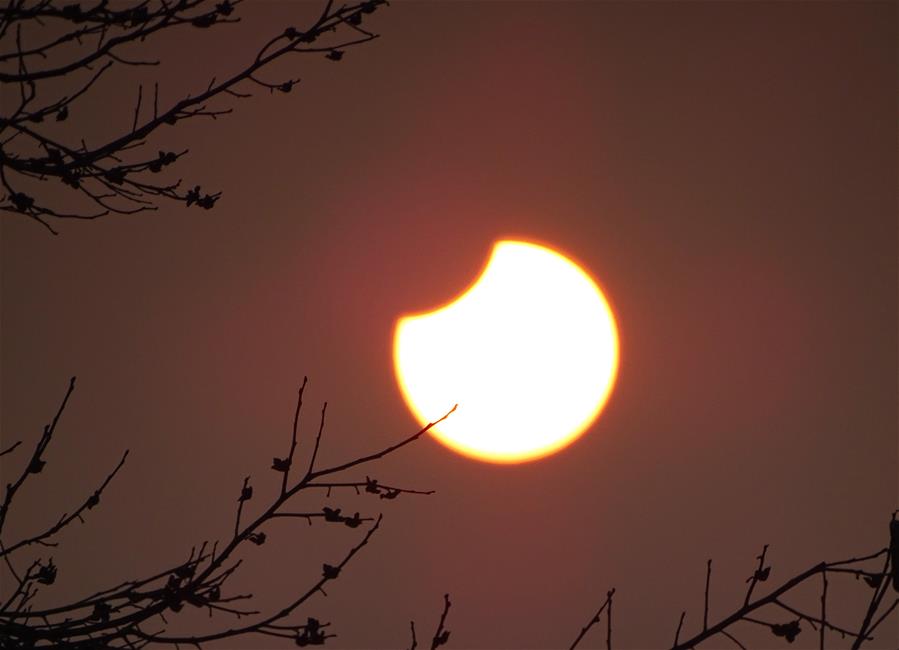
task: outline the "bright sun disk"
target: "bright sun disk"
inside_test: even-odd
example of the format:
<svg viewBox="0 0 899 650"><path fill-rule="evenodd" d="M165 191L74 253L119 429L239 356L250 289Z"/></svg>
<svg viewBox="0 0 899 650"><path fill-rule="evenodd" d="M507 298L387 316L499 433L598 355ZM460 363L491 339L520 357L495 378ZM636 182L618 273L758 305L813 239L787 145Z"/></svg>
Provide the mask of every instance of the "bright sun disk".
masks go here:
<svg viewBox="0 0 899 650"><path fill-rule="evenodd" d="M441 417L454 402L460 404L454 415L430 430L436 438L453 450L478 459L501 463L520 462L546 456L570 444L592 424L606 403L614 383L618 364L618 337L614 316L600 288L582 268L551 248L527 242L506 240L497 242L480 277L458 298L435 311L399 318L394 333L394 365L400 389L409 408L422 425Z"/></svg>

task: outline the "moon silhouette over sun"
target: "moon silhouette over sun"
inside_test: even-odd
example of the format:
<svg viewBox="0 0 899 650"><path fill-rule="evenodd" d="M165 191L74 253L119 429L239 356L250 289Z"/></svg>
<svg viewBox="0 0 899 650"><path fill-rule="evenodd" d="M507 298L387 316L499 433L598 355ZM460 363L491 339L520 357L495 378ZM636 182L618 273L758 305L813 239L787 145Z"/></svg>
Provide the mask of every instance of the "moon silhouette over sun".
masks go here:
<svg viewBox="0 0 899 650"><path fill-rule="evenodd" d="M612 310L596 282L575 262L551 248L524 241L503 240L496 243L480 276L456 299L433 311L403 316L395 324L393 353L395 372L405 402L421 425L438 419L456 402L459 406L453 415L430 430L436 439L456 452L481 460L498 463L524 462L549 455L572 443L594 422L609 398L617 373L619 352L617 328Z"/></svg>

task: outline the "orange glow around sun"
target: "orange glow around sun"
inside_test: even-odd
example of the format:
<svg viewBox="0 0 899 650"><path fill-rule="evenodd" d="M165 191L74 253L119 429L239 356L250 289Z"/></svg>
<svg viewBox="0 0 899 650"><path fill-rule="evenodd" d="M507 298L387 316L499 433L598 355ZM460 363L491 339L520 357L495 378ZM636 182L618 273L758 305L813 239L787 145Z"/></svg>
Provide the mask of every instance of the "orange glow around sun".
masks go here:
<svg viewBox="0 0 899 650"><path fill-rule="evenodd" d="M402 317L396 324L394 336L394 368L404 400L422 426L441 417L455 403L460 404L455 413L430 431L440 442L459 453L485 461L508 464L548 456L574 441L593 423L607 401L615 381L619 357L617 328L611 308L594 280L572 260L547 247L523 241L498 241L480 277L458 298L435 311Z"/></svg>

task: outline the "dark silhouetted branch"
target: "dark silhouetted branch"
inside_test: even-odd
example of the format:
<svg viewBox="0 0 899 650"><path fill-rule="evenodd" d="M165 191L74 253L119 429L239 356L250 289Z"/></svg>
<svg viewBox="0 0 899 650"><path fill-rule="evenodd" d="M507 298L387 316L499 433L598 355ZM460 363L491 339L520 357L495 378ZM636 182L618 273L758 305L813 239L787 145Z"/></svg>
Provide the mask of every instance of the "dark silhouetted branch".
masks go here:
<svg viewBox="0 0 899 650"><path fill-rule="evenodd" d="M43 0L11 0L0 11L0 35L15 34L0 41L0 84L18 94L18 101L6 101L0 107L0 212L29 217L55 234L52 221L67 219L91 220L111 214L133 214L156 209L159 202L168 199L208 210L214 207L222 192L204 192L199 184L183 185L181 179L169 178L170 169L184 153L149 150L148 139L160 130L194 118L217 118L232 113L229 101L251 97L254 87L287 95L300 83L296 77L268 82L259 76L281 60L296 54L321 55L329 61L341 61L347 49L376 39L378 35L361 26L370 14L388 3L384 0L365 0L339 5L325 1L321 15L305 29L289 26L267 39L249 60L220 81L213 79L202 89L160 108L158 81L154 83L152 116L145 107L143 84L138 84L136 100L125 130L106 137L103 142L87 145L79 127L81 117L94 112L84 102L113 68L158 65L156 56L125 56L124 49L151 48L161 34L175 30L192 33L196 39L208 29L239 22L236 12L242 0L145 0L134 5L113 6L105 0L99 0L91 7L75 2L64 6ZM73 191L64 210L52 205L45 184L56 181ZM59 77L71 81L77 90L61 97L47 98ZM65 122L65 132L50 125Z"/></svg>
<svg viewBox="0 0 899 650"><path fill-rule="evenodd" d="M607 631L607 646L611 648L611 620L610 615L612 603L612 599L616 589L613 589L608 592L605 600L587 624L581 630L575 639L573 643L569 646L569 650L574 650L592 627L600 622L602 613L607 609L609 610L609 623Z"/></svg>
<svg viewBox="0 0 899 650"><path fill-rule="evenodd" d="M769 546L766 544L757 559L759 560L758 566L754 573L747 581L749 585L746 596L744 600L744 606L748 604L751 598L754 589L757 583L766 581L768 579L770 572L770 567L764 567L765 557Z"/></svg>
<svg viewBox="0 0 899 650"><path fill-rule="evenodd" d="M431 650L436 650L441 646L447 644L450 636L450 631L445 628L446 619L451 605L449 594L444 594L444 605L442 613L439 620L437 628L431 642Z"/></svg>
<svg viewBox="0 0 899 650"><path fill-rule="evenodd" d="M6 555L14 552L23 547L33 544L40 544L46 546L55 546L55 544L46 541L77 519L83 523L82 513L93 508L99 504L102 493L124 464L130 451L126 450L118 463L101 484L72 514L65 514L52 526L43 532L28 538L23 539L10 546L0 550L0 555Z"/></svg>
<svg viewBox="0 0 899 650"><path fill-rule="evenodd" d="M59 407L50 424L46 425L30 459L23 469L17 480L11 484L7 484L4 500L0 507L0 535L3 529L9 509L17 492L26 481L30 475L39 473L44 470L45 462L41 456L51 441L57 425L62 414L74 389L76 378L72 376L67 390ZM16 444L9 451L15 448Z"/></svg>
<svg viewBox="0 0 899 650"><path fill-rule="evenodd" d="M674 647L678 646L680 633L685 619L686 612L685 611L681 613L678 625L676 631L673 646Z"/></svg>
<svg viewBox="0 0 899 650"><path fill-rule="evenodd" d="M826 602L828 583L826 570L821 572L822 579L821 612L821 624L819 630L819 650L824 650L825 648L826 623L827 619L826 608Z"/></svg>
<svg viewBox="0 0 899 650"><path fill-rule="evenodd" d="M411 643L408 650L417 650L417 641L414 621L410 621Z"/></svg>
<svg viewBox="0 0 899 650"><path fill-rule="evenodd" d="M858 650L861 646L863 641L868 638L869 631L873 618L876 614L882 602L890 583L887 577L890 573L891 552L886 552L885 556L883 569L881 574L882 578L875 584L873 593L871 597L870 602L852 647L852 650ZM895 523L895 512L892 519Z"/></svg>
<svg viewBox="0 0 899 650"><path fill-rule="evenodd" d="M862 644L873 639L871 622L881 604L889 568L888 548L875 553L861 557L829 563L821 562L792 578L763 597L748 600L737 610L714 624L710 624L705 616L702 631L691 638L680 642L685 613L681 614L672 650L688 650L717 635L726 636L742 648L744 644L737 639L729 629L737 623L746 622L766 627L775 636L792 643L802 631L801 622L804 621L819 632L818 647L824 646L824 630L830 630L853 639L853 648L861 648ZM826 574L835 572L863 577L875 589L864 620L857 630L835 624L827 619L826 605L827 587ZM783 597L819 574L825 582L821 597L821 618L814 617L784 602ZM780 623L774 623L756 618L752 615L758 611L771 606L789 613L796 618ZM750 578L750 593L756 582L767 581L771 567L763 568L766 546L762 553L754 581ZM858 566L881 556L886 556L886 563L880 573L874 573ZM707 563L706 594L708 590L711 564ZM877 622L884 618L893 608L889 608ZM708 612L708 596L705 601L704 611Z"/></svg>
<svg viewBox="0 0 899 650"><path fill-rule="evenodd" d="M297 447L298 425L305 379L299 393L289 453L282 467L272 466L281 473L279 489L270 502L244 524L244 515L258 496L246 476L241 487L233 535L222 544L205 542L192 548L186 560L150 576L118 584L73 602L37 611L30 605L37 591L54 585L59 567L51 560L36 559L24 572L17 571L10 559L15 552L33 544L50 545L48 540L99 503L100 495L123 465L125 456L95 492L71 515L65 515L44 533L6 545L0 541L0 550L15 584L0 611L0 648L23 647L86 648L137 648L149 645L196 645L253 634L265 637L288 639L301 646L322 644L335 636L329 625L311 616L296 620L297 610L339 577L352 558L367 545L381 523L382 517L342 514L340 509L325 507L318 511L301 512L289 509L288 502L300 492L325 487L355 487L358 494L368 493L394 499L400 493L426 494L430 492L382 486L367 476L365 482L344 480L331 484L312 481L316 477L342 475L343 471L382 458L416 439L437 423L432 423L405 439L378 452L320 471L313 471L315 452L307 474L291 483L288 473ZM265 544L271 531L264 530L270 521L285 518L302 518L311 524L315 520L352 529L373 522L359 541L334 564L323 562L320 577L279 610L266 613L249 606L253 594L228 592L229 582L244 562L237 554ZM207 610L210 617L229 616L248 621L241 625L185 634L168 634L169 619L188 607ZM44 467L41 456L48 446L74 386L74 378L55 417L45 430L22 476L8 488L5 503L7 512L19 488L30 473L38 473ZM448 599L436 638L448 638L443 625L449 605ZM314 441L316 450L323 435L325 409Z"/></svg>
<svg viewBox="0 0 899 650"><path fill-rule="evenodd" d="M350 488L357 494L392 500L403 494L428 495L433 491L396 487L365 475L364 481L345 473L383 458L414 442L453 413L456 407L406 438L381 450L321 469L314 468L324 433L326 407L322 408L319 425L311 442L308 467L302 476L291 474L299 447L299 423L307 381L305 377L298 393L287 457L274 459L271 469L279 474L272 498L255 508L260 496L248 475L242 483L232 535L221 542L203 541L162 571L120 583L74 601L40 609L35 607L35 595L54 586L59 572L66 570L49 557L23 561L18 552L30 547L54 546L59 533L100 503L100 496L125 463L127 452L98 488L74 510L40 533L6 544L0 534L0 554L11 579L5 580L0 609L0 650L18 648L109 649L191 645L196 647L247 635L289 641L299 646L321 645L336 636L331 624L299 611L340 577L350 562L370 541L382 522L382 514L345 513L339 507L291 508L292 499L302 492ZM895 512L890 523L890 545L874 553L835 562L819 562L760 596L760 584L769 582L772 569L767 563L768 545L763 547L740 607L715 623L710 619L712 559L707 561L701 631L681 641L687 612L681 613L671 650L691 650L716 637L723 637L742 650L750 648L738 625L756 626L783 643L792 644L808 626L817 632L816 646L822 650L837 633L855 650L874 640L874 633L899 607L899 598L886 599L887 593L895 584L899 528ZM336 553L321 564L320 574L277 610L265 611L253 607L254 594L233 591L231 578L241 570L245 555L266 544L271 531L268 524L279 519L301 519L309 525L334 525L352 530L370 524L348 549ZM49 446L76 384L73 377L64 397L18 477L6 486L0 530L19 490L32 474L40 474L45 466L44 453ZM832 590L849 576L871 593L861 621L855 626L832 621L827 602ZM613 589L570 646L574 650L606 614L605 650L613 648ZM212 620L209 630L180 633L169 632L170 621L186 608L204 609ZM445 626L451 605L448 593L429 648L436 650L449 642L450 632ZM818 605L796 602L800 588L819 576L822 581ZM418 644L414 622L410 622L411 650L417 650ZM220 625L221 616L237 619L240 624ZM8 454L18 448L18 442L1 453Z"/></svg>
<svg viewBox="0 0 899 650"><path fill-rule="evenodd" d="M298 392L297 403L293 420L291 443L288 455L285 459L274 458L272 468L283 473L281 488L281 495L286 493L290 470L292 466L297 443L297 433L299 417L301 411L302 405L303 394L308 381L308 377L304 377L300 388Z"/></svg>
<svg viewBox="0 0 899 650"><path fill-rule="evenodd" d="M320 423L319 429L317 433L313 450L310 460L309 466L307 472L307 476L312 474L320 445L321 437L324 426L327 406L327 402L324 402L321 412Z"/></svg>
<svg viewBox="0 0 899 650"><path fill-rule="evenodd" d="M9 447L6 449L2 451L0 451L0 457L1 457L8 454L13 452L21 443L22 442L21 440L14 443Z"/></svg>

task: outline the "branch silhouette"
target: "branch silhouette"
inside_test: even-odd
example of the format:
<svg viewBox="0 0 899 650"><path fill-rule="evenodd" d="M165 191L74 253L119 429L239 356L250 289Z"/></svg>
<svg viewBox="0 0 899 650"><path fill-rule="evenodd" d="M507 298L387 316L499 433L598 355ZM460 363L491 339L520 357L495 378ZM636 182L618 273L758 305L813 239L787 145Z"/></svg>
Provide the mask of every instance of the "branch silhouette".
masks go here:
<svg viewBox="0 0 899 650"><path fill-rule="evenodd" d="M820 562L787 580L763 596L752 599L757 584L769 581L772 566L765 564L768 545L764 546L755 571L746 581L749 585L742 605L719 621L709 623L711 560L707 561L701 630L685 640L680 639L686 618L686 611L680 615L671 650L690 650L720 635L727 638L737 647L746 650L749 646L741 641L735 628L742 623L767 628L773 636L791 645L807 626L818 633L817 647L823 650L827 645L829 632L849 641L853 650L861 649L864 644L875 640L873 633L897 608L899 597L893 599L889 605L884 606L885 597L896 569L891 560L899 544L899 524L894 513L890 523L891 537L889 546L867 555L834 562ZM838 624L829 619L826 605L829 586L828 576L852 576L866 585L872 592L863 619L854 626ZM816 616L786 602L786 598L821 576L820 616ZM611 616L613 589L607 593L606 599L587 625L583 627L570 649L577 648L591 628L600 622L601 616L606 610L607 627L606 648L611 650ZM883 555L884 561L880 569L871 569L869 564ZM755 617L763 612L781 618L765 620ZM776 647L769 640L764 648Z"/></svg>
<svg viewBox="0 0 899 650"><path fill-rule="evenodd" d="M235 528L232 537L223 544L205 542L192 548L186 559L152 575L122 583L70 603L38 610L32 602L38 591L51 588L60 569L51 558L34 560L23 572L15 568L13 554L30 545L55 546L54 537L100 503L100 495L123 466L128 452L82 505L37 535L7 544L0 543L0 551L15 586L0 608L0 648L138 648L148 645L195 645L248 635L290 639L299 646L318 645L335 636L330 624L309 616L299 622L293 614L330 583L339 579L344 568L369 542L381 525L382 516L342 515L340 508L323 507L319 512L294 512L287 509L294 496L307 490L353 488L357 494L370 494L391 500L402 494L426 495L432 492L384 485L369 477L362 481L321 481L381 458L417 440L453 412L447 414L386 449L331 467L315 469L315 462L325 423L324 407L308 469L299 476L290 477L297 444L299 414L307 381L305 377L298 395L290 446L285 460L273 463L272 470L282 474L278 492L248 524L240 522L246 505L256 497L250 477L245 477L237 499ZM267 538L266 525L277 518L305 518L311 526L313 519L354 529L372 521L361 538L333 563L323 562L320 577L279 610L265 614L251 607L253 594L229 593L229 580L242 566L237 554L265 544ZM50 444L76 384L73 377L55 416L45 429L19 478L7 487L0 523L0 532L19 488L32 475L44 470L46 463L42 456ZM248 623L199 634L167 634L168 618L181 612L186 605L207 610L210 616L223 615L252 619ZM449 606L448 598L435 639L449 637L443 626Z"/></svg>
<svg viewBox="0 0 899 650"><path fill-rule="evenodd" d="M53 222L62 219L94 219L111 214L132 214L157 209L158 201L168 199L209 210L214 207L223 193L203 191L199 183L188 189L182 179L158 180L190 150L152 152L147 140L160 129L197 118L216 118L232 113L234 102L251 97L254 90L285 94L292 92L301 79L264 80L261 75L274 63L292 54L320 55L333 62L340 61L347 49L376 39L378 35L362 27L367 17L386 4L388 0L367 0L339 6L328 0L317 20L303 30L290 25L261 44L254 57L220 81L213 77L203 89L161 106L159 82L153 84L151 101L139 84L130 127L100 142L87 143L76 124L79 116L92 112L85 103L113 68L159 65L160 61L142 54L162 33L193 29L195 35L220 26L239 22L236 11L243 0L144 0L135 4L111 5L108 0L60 5L49 0L10 0L0 11L0 82L7 96L0 106L0 211L28 217L56 234ZM50 181L67 185L80 208L54 206L45 187ZM68 79L78 90L61 96L53 93L52 82L60 78ZM64 138L57 135L58 123L65 123Z"/></svg>
<svg viewBox="0 0 899 650"><path fill-rule="evenodd" d="M300 511L289 508L298 493L343 490L390 500L402 494L427 495L433 491L387 485L368 475L364 480L347 480L344 472L372 463L414 442L453 413L455 406L437 420L382 450L331 466L317 467L316 463L325 427L326 405L322 406L318 428L310 443L309 463L298 473L299 416L308 382L305 377L298 391L289 444L284 457L274 457L270 470L280 475L274 495L245 521L246 510L259 499L250 476L244 478L238 493L233 534L224 541L194 545L185 558L152 575L120 583L70 603L36 609L34 599L38 591L51 590L61 569L50 556L16 568L18 554L31 546L55 548L59 534L100 504L101 496L124 465L128 451L85 500L35 534L4 544L4 525L21 487L46 469L45 453L53 440L76 385L73 376L56 411L15 480L8 484L0 511L0 552L13 586L0 605L0 648L141 648L147 646L193 646L250 635L287 640L301 647L319 645L336 636L331 624L299 611L341 575L354 557L366 547L382 524L382 515L347 514L334 507ZM690 650L721 636L740 649L751 647L741 639L747 627L764 628L771 635L763 648L793 644L808 628L816 632L815 645L823 650L837 638L855 650L875 640L875 634L889 617L899 611L899 571L895 561L899 554L899 524L894 513L889 526L889 545L874 552L840 561L816 563L762 595L758 593L773 575L766 544L757 558L739 607L717 620L711 615L712 560L706 562L701 628L684 639L687 611L681 613L670 650ZM318 578L275 611L263 612L253 607L254 594L232 592L230 579L241 569L243 555L267 543L269 523L281 517L365 530L347 549L324 559ZM869 593L863 615L854 623L836 622L827 606L832 590L849 577ZM605 616L605 649L613 650L612 606L616 589L610 589L598 609L577 634L569 649L579 648ZM169 633L170 620L188 607L207 610L216 627L208 632ZM449 644L451 632L445 627L452 602L446 593L440 617L429 645L434 650ZM799 603L801 588L813 585L820 580L819 612ZM411 650L418 649L415 622L410 621ZM242 623L229 626L218 624L222 616L234 617ZM3 451L5 456L17 452L20 440Z"/></svg>
<svg viewBox="0 0 899 650"><path fill-rule="evenodd" d="M583 627L574 641L569 648L569 650L575 650L582 640L592 627L600 622L602 613L608 609L607 618L607 648L611 648L611 640L612 620L611 616L612 610L612 600L616 589L612 589L607 594L606 599L588 623Z"/></svg>

